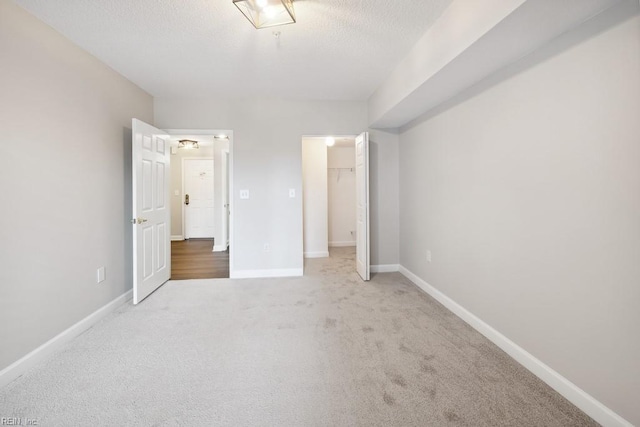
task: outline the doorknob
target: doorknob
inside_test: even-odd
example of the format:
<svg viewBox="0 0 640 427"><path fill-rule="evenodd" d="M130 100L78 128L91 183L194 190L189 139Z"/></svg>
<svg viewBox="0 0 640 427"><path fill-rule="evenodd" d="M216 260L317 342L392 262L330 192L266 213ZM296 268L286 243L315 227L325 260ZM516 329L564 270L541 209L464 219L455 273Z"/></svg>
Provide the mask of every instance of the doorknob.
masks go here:
<svg viewBox="0 0 640 427"><path fill-rule="evenodd" d="M185 197L185 205L189 205L190 201L189 194L186 194Z"/></svg>
<svg viewBox="0 0 640 427"><path fill-rule="evenodd" d="M148 220L144 218L139 218L139 217L131 220L131 223L134 224L141 224L147 222Z"/></svg>

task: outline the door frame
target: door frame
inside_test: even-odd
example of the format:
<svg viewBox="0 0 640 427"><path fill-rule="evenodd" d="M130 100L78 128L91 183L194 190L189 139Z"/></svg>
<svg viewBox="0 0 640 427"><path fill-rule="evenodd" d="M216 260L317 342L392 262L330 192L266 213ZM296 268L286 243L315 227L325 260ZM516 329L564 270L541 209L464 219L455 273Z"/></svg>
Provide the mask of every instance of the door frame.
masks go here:
<svg viewBox="0 0 640 427"><path fill-rule="evenodd" d="M230 244L229 234L230 230L229 223L230 219L229 218L228 211L230 214L230 210L225 202L230 201L230 195L232 194L230 190L230 185L228 177L228 171L230 163L230 153L228 149L226 150L222 150L221 172L222 181L221 185L222 191L222 211L223 225L222 229L224 233L223 246L227 249Z"/></svg>
<svg viewBox="0 0 640 427"><path fill-rule="evenodd" d="M234 251L234 213L235 209L231 209L234 204L234 168L233 164L234 140L233 130L227 129L165 129L166 133L171 136L181 135L206 136L214 136L223 134L228 136L229 146L229 195L230 210L229 221L229 236L228 236L230 248L229 253L229 269L230 277L233 277L234 271L234 260L235 256ZM184 234L184 225L183 227L183 236ZM181 200L181 204L183 204L182 199Z"/></svg>
<svg viewBox="0 0 640 427"><path fill-rule="evenodd" d="M214 163L213 167L214 179L214 194L215 194L215 162L214 157L183 157L181 160L181 194L182 226L182 235L185 240L188 240L186 229L186 212L184 200L185 192L185 160L206 160L210 161ZM215 208L215 201L214 203L214 210Z"/></svg>

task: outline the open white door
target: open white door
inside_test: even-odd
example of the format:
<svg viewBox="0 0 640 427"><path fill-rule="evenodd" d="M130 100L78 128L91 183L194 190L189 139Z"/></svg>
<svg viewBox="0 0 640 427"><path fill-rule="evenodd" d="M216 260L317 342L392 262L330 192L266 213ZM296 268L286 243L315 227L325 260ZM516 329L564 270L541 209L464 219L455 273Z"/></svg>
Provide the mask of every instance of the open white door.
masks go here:
<svg viewBox="0 0 640 427"><path fill-rule="evenodd" d="M356 150L356 174L357 226L356 251L356 266L358 274L367 282L370 278L370 250L369 203L369 140L368 133L364 132L357 137L355 146Z"/></svg>
<svg viewBox="0 0 640 427"><path fill-rule="evenodd" d="M132 131L133 219L133 303L137 304L168 280L171 274L170 255L170 209L169 205L170 153L168 137L165 132L136 119L132 119Z"/></svg>

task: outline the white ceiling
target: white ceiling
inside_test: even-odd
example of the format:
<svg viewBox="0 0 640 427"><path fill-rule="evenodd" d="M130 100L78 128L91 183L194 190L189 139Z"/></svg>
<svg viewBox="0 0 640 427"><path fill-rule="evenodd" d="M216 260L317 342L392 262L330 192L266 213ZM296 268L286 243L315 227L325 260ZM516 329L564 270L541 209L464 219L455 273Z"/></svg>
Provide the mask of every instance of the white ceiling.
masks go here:
<svg viewBox="0 0 640 427"><path fill-rule="evenodd" d="M187 2L172 0L102 0L98 1L40 0L13 0L155 97L199 97L208 96L231 97L275 96L292 99L366 100L389 74L416 42L444 11L452 0L296 0L294 4L298 23L291 25L256 31L229 0L194 0ZM272 31L281 31L280 38L275 38Z"/></svg>
<svg viewBox="0 0 640 427"><path fill-rule="evenodd" d="M621 13L627 15L638 9L633 0L509 0L477 2L473 0L462 0L452 4L429 31L369 100L369 125L374 128L399 128L438 106L501 69L526 57L562 34L574 32L570 37L575 42L588 36L595 30L587 28L579 29L582 24L618 4L629 4L633 10L626 6L611 16L603 15L604 20L610 24L616 20L615 16Z"/></svg>
<svg viewBox="0 0 640 427"><path fill-rule="evenodd" d="M340 136L334 138L335 144L328 149L337 148L346 148L355 147L355 137L346 137ZM325 136L317 136L311 137L305 136L302 141L316 141L321 140L319 141L325 142L327 137Z"/></svg>

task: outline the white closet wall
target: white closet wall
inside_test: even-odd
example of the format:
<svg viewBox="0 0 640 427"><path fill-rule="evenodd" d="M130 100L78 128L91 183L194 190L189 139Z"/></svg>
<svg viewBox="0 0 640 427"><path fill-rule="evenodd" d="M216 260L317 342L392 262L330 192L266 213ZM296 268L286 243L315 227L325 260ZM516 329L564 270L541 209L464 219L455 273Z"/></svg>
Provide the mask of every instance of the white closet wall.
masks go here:
<svg viewBox="0 0 640 427"><path fill-rule="evenodd" d="M355 146L351 147L332 147L328 149L327 165L328 171L328 212L329 234L329 246L333 247L344 246L355 246L356 204L355 161Z"/></svg>

